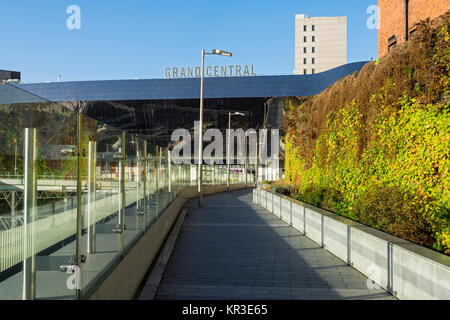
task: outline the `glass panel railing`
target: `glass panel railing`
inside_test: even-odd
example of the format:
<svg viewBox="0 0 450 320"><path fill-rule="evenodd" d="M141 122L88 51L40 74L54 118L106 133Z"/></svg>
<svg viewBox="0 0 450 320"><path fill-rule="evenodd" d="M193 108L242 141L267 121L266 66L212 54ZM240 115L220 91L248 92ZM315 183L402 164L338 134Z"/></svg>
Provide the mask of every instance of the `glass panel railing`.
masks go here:
<svg viewBox="0 0 450 320"><path fill-rule="evenodd" d="M9 85L0 85L0 125L0 299L63 299L86 298L96 289L147 230L149 230L185 187L196 187L198 182L198 164L174 164L169 149L153 145L138 135L132 135L124 131L78 113L80 102L70 102L59 104L52 103ZM203 165L203 186L227 185L229 172L230 184L247 183L252 184L256 178L261 182L273 173L265 166L254 163L230 165L230 173L226 163L214 165L210 164ZM16 99L24 103L6 104Z"/></svg>
<svg viewBox="0 0 450 320"><path fill-rule="evenodd" d="M146 209L147 211L146 202L147 201L146 194L146 155L146 141L136 138L136 177L136 211L139 219L138 222L138 228L142 231L140 232L145 232L146 228Z"/></svg>
<svg viewBox="0 0 450 320"><path fill-rule="evenodd" d="M158 208L158 204L157 191L156 193L158 183L157 182L157 165L156 150L152 149L152 153L148 153L147 161L148 171L147 179L148 183L148 193L149 201L148 206L149 210L147 222L147 229L152 224L153 224L157 217Z"/></svg>
<svg viewBox="0 0 450 320"><path fill-rule="evenodd" d="M120 164L122 160L122 131L116 129L87 117L81 116L82 135L81 144L82 156L80 160L82 195L82 229L80 243L81 253L85 260L81 267L82 297L86 296L94 287L106 270L111 269L111 264L120 261L121 253L121 228L119 222L122 202L120 185Z"/></svg>
<svg viewBox="0 0 450 320"><path fill-rule="evenodd" d="M143 197L142 193L143 189L139 172L142 165L140 153L141 149L141 141L135 136L125 134L125 151L126 157L124 169L125 177L125 208L124 215L125 233L124 246L128 247L130 243L135 242L142 232L143 218L140 211L144 209L140 207L141 200Z"/></svg>
<svg viewBox="0 0 450 320"><path fill-rule="evenodd" d="M33 105L33 113L40 115L36 119L34 126L35 130L36 158L36 183L38 203L36 210L37 216L33 232L37 254L36 265L37 272L36 291L36 298L42 299L65 298L72 298L76 292L78 286L77 279L69 277L74 273L79 272L73 266L76 261L76 250L75 237L77 225L77 208L79 204L77 196L77 154L80 149L77 144L77 114L62 106L51 103L45 107Z"/></svg>
<svg viewBox="0 0 450 320"><path fill-rule="evenodd" d="M76 160L73 154L76 147L76 130L77 118L75 113L65 107L57 105L10 85L2 84L0 88L0 181L0 299L43 299L74 298L76 283L73 283L66 272L71 272L76 248L72 244L76 230L77 213L76 182ZM8 100L22 103L7 104Z"/></svg>

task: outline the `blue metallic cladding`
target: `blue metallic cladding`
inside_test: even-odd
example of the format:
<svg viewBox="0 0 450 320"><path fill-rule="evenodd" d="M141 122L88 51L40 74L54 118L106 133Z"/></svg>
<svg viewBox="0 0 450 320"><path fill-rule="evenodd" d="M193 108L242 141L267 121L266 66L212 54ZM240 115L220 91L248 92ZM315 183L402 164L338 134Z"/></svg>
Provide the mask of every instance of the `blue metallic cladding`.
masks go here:
<svg viewBox="0 0 450 320"><path fill-rule="evenodd" d="M22 103L41 102L45 102L45 100L24 90L18 88L12 85L8 84L0 84L0 104L7 104Z"/></svg>
<svg viewBox="0 0 450 320"><path fill-rule="evenodd" d="M51 101L94 101L141 100L184 99L198 99L200 94L200 78L193 79L167 79L133 80L88 81L72 82L28 84L22 84L18 87ZM318 94L338 80L362 68L368 62L358 62L349 64L324 72L312 75L263 76L249 77L205 78L205 98L242 98L302 96L310 96Z"/></svg>

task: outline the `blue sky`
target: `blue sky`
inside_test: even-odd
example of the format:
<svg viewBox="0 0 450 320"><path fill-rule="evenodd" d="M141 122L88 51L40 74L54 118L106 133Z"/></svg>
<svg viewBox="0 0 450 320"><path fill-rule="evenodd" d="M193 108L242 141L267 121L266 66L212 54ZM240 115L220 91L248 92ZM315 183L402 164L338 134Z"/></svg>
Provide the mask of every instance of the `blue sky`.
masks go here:
<svg viewBox="0 0 450 320"><path fill-rule="evenodd" d="M208 56L208 65L253 64L257 75L292 74L294 67L294 36L295 14L305 13L309 16L348 16L348 62L367 60L377 57L377 32L366 27L368 6L376 4L377 0L317 0L313 1L305 0L229 0L225 1L211 0L69 0L0 0L0 69L22 71L22 82L57 81L58 75L62 76L63 81L94 80L104 79L163 78L165 66L195 66L200 64L201 49L218 48L234 52L232 58ZM67 15L66 10L69 5L78 5L81 10L81 30L69 30L66 26Z"/></svg>

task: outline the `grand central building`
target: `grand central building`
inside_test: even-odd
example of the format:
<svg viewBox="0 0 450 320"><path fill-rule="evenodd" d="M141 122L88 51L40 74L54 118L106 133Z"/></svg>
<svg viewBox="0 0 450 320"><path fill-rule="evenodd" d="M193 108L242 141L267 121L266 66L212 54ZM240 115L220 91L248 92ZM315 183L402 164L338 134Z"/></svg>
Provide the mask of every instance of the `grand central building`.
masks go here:
<svg viewBox="0 0 450 320"><path fill-rule="evenodd" d="M195 135L194 123L200 116L200 78L164 79L62 82L22 84L0 82L0 299L89 299L132 298L155 258L177 216L184 197L196 195L200 169L206 194L212 188L244 187L279 178L279 173L269 167L283 167L282 159L275 157L269 165L247 156L244 165L205 164L200 167L194 162L180 164L172 163L172 130L182 129ZM324 72L311 75L228 77L213 77L205 79L204 110L204 130L217 129L224 134L227 128L256 129L282 129L285 104L315 95L345 76L361 70L366 62L356 62ZM118 278L119 270L128 270Z"/></svg>

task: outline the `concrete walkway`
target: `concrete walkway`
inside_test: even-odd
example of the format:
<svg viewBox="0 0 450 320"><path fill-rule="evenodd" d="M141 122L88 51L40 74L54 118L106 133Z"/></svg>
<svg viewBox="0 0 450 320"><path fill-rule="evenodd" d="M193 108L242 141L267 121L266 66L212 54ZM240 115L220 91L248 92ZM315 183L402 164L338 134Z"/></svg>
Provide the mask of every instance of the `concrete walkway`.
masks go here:
<svg viewBox="0 0 450 320"><path fill-rule="evenodd" d="M299 232L264 209L252 204L252 195L250 190L217 195L204 198L204 208L197 208L197 199L191 200L187 203L188 211L170 259L165 270L156 295L156 299L218 299L222 300L235 299L263 300L282 299L395 299L383 289L368 289L366 277L304 236Z"/></svg>

